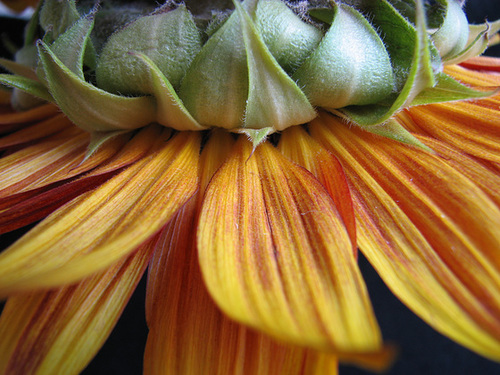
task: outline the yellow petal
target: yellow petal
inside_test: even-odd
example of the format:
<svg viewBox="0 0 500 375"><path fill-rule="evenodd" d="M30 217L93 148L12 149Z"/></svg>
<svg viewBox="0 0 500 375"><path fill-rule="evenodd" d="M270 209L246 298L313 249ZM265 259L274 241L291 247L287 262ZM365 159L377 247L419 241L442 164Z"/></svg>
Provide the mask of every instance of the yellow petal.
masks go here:
<svg viewBox="0 0 500 375"><path fill-rule="evenodd" d="M286 159L268 143L264 143L253 152L249 141L240 138L229 159L212 179L206 193L200 217L197 237L201 265L205 281L212 296L223 311L232 318L282 340L302 345L345 352L372 352L381 350L380 334L372 312L364 284L357 268L349 237L329 195L311 174Z"/></svg>
<svg viewBox="0 0 500 375"><path fill-rule="evenodd" d="M147 266L151 252L151 245L145 245L129 258L119 262L106 271L76 284L47 292L33 292L12 297L8 301L0 319L0 374L79 374L101 347L113 328Z"/></svg>
<svg viewBox="0 0 500 375"><path fill-rule="evenodd" d="M310 171L326 189L331 196L349 234L351 242L353 246L353 251L357 251L356 242L356 233L354 212L351 195L344 171L337 158L309 136L302 127L292 127L282 133L278 147L282 153L293 161Z"/></svg>
<svg viewBox="0 0 500 375"><path fill-rule="evenodd" d="M123 138L119 137L110 141L83 163L79 163L84 158L84 151L80 152L74 161L81 164L76 165L71 162L61 169L55 169L48 177L33 171L38 177L20 192L0 198L0 233L5 233L32 223L42 219L70 200L102 184L120 169L138 160L146 154L160 134L160 127L152 126L143 129L136 135L116 154L118 148L122 146ZM71 177L80 175L96 166L100 166L78 178L72 180ZM18 171L22 176L23 170L17 166ZM38 163L44 163L42 156ZM28 175L27 179L33 180L33 177ZM21 187L18 183L17 188Z"/></svg>
<svg viewBox="0 0 500 375"><path fill-rule="evenodd" d="M359 246L393 292L415 312L437 330L480 354L498 360L500 359L500 242L500 210L490 198L473 182L442 157L386 139L347 126L331 116L324 115L310 126L312 134L340 158L351 184L357 218Z"/></svg>
<svg viewBox="0 0 500 375"><path fill-rule="evenodd" d="M148 156L132 165L97 189L82 195L72 201L51 215L0 255L0 295L6 295L16 291L57 286L76 281L106 267L132 251L139 245L157 232L193 194L197 188L199 137L198 133L182 132L167 142L162 136L156 141L157 149Z"/></svg>
<svg viewBox="0 0 500 375"><path fill-rule="evenodd" d="M53 136L44 141L12 153L4 158L0 159L0 173L2 177L0 181L0 197L4 197L16 193L21 192L32 184L44 179L49 175L56 172L62 168L67 168L71 166L76 166L81 159L81 154L83 153L88 142L88 135L73 128L70 128Z"/></svg>
<svg viewBox="0 0 500 375"><path fill-rule="evenodd" d="M38 121L55 115L59 112L59 108L52 104L48 104L25 111L21 112L14 112L0 113L0 133L3 133L5 129L9 128L9 125L15 124L19 124L28 123L32 121Z"/></svg>
<svg viewBox="0 0 500 375"><path fill-rule="evenodd" d="M497 206L500 207L500 174L491 172L494 170L492 164L463 153L444 143L430 137L422 136L418 136L419 139L428 146L440 156L444 158L447 162L449 164L466 176L482 189Z"/></svg>
<svg viewBox="0 0 500 375"><path fill-rule="evenodd" d="M45 137L51 135L64 129L64 128L72 126L71 122L62 113L44 120L36 123L34 125L28 126L14 133L6 135L0 139L0 148L4 148L14 146L31 142Z"/></svg>
<svg viewBox="0 0 500 375"><path fill-rule="evenodd" d="M471 103L463 102L456 103L446 103L415 107L411 108L408 113L415 123L424 133L447 143L463 151L480 158L498 163L500 162L500 111L496 108L489 108Z"/></svg>
<svg viewBox="0 0 500 375"><path fill-rule="evenodd" d="M196 239L191 233L196 218L197 202L193 199L182 208L162 232L157 243L148 276L147 315L150 328L145 356L145 375L174 374L253 374L266 375L285 374L289 375L300 374L337 374L337 358L330 354L322 354L301 348L281 344L264 335L248 329L225 317L217 308L211 299L204 285L198 263L196 247ZM204 147L201 166L202 175L201 180L208 180L228 154L233 139L226 133L215 133Z"/></svg>
<svg viewBox="0 0 500 375"><path fill-rule="evenodd" d="M490 73L493 72L500 72L500 63L498 58L485 56L481 56L479 57L475 57L463 62L459 65L451 65L445 67L445 72L455 76L457 71L463 71L468 70L474 75L480 75L485 77L489 77L488 79L495 83L500 84L500 76Z"/></svg>

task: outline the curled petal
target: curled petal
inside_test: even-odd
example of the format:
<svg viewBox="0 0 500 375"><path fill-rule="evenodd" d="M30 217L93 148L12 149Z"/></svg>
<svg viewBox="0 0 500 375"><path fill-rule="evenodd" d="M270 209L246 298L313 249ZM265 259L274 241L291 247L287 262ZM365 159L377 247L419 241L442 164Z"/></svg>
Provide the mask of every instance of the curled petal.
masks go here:
<svg viewBox="0 0 500 375"><path fill-rule="evenodd" d="M458 149L480 158L498 163L500 160L500 117L498 109L488 108L477 105L471 105L465 102L447 103L412 108L408 113L416 125L427 134L452 145Z"/></svg>
<svg viewBox="0 0 500 375"><path fill-rule="evenodd" d="M52 116L58 113L59 109L55 105L51 104L47 104L42 106L38 107L22 112L13 112L9 111L5 113L0 113L0 134L10 132L19 128L25 127L25 124L32 121L38 121Z"/></svg>
<svg viewBox="0 0 500 375"><path fill-rule="evenodd" d="M195 221L198 208L197 201L193 198L175 216L162 232L156 244L155 252L149 269L147 299L147 317L150 330L145 355L145 374L260 374L264 375L285 374L295 375L304 374L337 374L337 357L331 354L315 352L311 350L279 343L264 335L247 328L225 317L216 306L207 291L199 268L196 246L196 239L191 232ZM227 156L230 148L220 147L233 139L223 132L212 135L205 146L201 158L202 178L201 193L204 189L205 183Z"/></svg>
<svg viewBox="0 0 500 375"><path fill-rule="evenodd" d="M497 250L500 246L500 209L481 188L439 154L429 153L363 132L355 128L350 129L334 118L326 115L313 124L311 129L314 136L339 157L348 175L352 190L358 226L358 238L361 249L393 292L415 312L434 328L465 346L487 357L498 360L500 351L500 257Z"/></svg>
<svg viewBox="0 0 500 375"><path fill-rule="evenodd" d="M326 189L332 198L340 214L348 232L353 246L353 250L357 251L356 242L356 236L355 219L351 195L344 171L341 165L336 157L311 138L301 127L293 127L283 132L280 139L279 150L286 156L311 172Z"/></svg>
<svg viewBox="0 0 500 375"><path fill-rule="evenodd" d="M241 137L229 159L212 179L205 195L197 232L200 261L205 281L212 296L225 313L235 319L280 339L303 345L349 353L382 352L380 334L371 309L365 287L358 270L348 234L329 195L311 174L284 158L268 143L264 143L252 153L252 145Z"/></svg>
<svg viewBox="0 0 500 375"><path fill-rule="evenodd" d="M111 264L132 251L159 230L192 195L197 190L197 170L199 146L199 135L195 133L183 132L167 142L161 137L155 141L157 149L148 156L132 165L97 189L80 196L51 215L0 255L0 294L4 295L21 290L56 286L76 281Z"/></svg>
<svg viewBox="0 0 500 375"><path fill-rule="evenodd" d="M53 374L57 373L72 374L79 374L97 352L111 332L119 317L146 268L151 254L151 246L144 245L135 254L111 267L106 272L98 274L73 285L45 292L32 292L11 297L8 301L0 319L0 372L7 374Z"/></svg>

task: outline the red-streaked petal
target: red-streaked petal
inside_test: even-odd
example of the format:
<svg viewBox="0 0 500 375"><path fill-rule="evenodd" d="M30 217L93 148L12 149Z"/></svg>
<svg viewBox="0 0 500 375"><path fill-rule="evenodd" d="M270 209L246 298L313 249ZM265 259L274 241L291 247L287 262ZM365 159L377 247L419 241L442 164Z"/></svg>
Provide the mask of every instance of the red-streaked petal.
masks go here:
<svg viewBox="0 0 500 375"><path fill-rule="evenodd" d="M47 104L42 106L31 109L27 111L21 112L15 112L9 111L5 113L0 113L0 134L6 133L18 128L24 127L26 123L35 122L56 115L60 111L58 107L52 104Z"/></svg>
<svg viewBox="0 0 500 375"><path fill-rule="evenodd" d="M498 109L493 109L465 102L457 103L446 103L415 107L411 108L408 112L416 125L427 134L470 154L486 160L498 163L500 162L500 111Z"/></svg>
<svg viewBox="0 0 500 375"><path fill-rule="evenodd" d="M419 139L433 150L449 164L466 176L482 189L492 200L500 208L500 176L491 164L461 152L446 144L430 137L418 136Z"/></svg>
<svg viewBox="0 0 500 375"><path fill-rule="evenodd" d="M493 57L482 56L480 57L475 57L461 63L460 65L470 69L500 72L500 59Z"/></svg>
<svg viewBox="0 0 500 375"><path fill-rule="evenodd" d="M0 183L0 197L4 197L28 190L35 189L44 185L43 181L48 179L50 182L51 175L59 173L62 169L66 173L70 170L78 165L81 161L88 143L88 134L79 131L77 134L62 135L58 135L45 141L20 150L0 159L0 173L2 176Z"/></svg>
<svg viewBox="0 0 500 375"><path fill-rule="evenodd" d="M342 218L350 237L351 242L353 246L353 250L357 252L356 239L355 218L352 200L345 174L337 158L309 136L302 127L292 127L283 132L280 137L279 150L286 156L295 162L309 170L322 184L330 194Z"/></svg>
<svg viewBox="0 0 500 375"><path fill-rule="evenodd" d="M482 72L465 68L458 65L449 65L444 67L444 72L449 75L457 79L463 83L474 86L496 86L500 85L500 75Z"/></svg>
<svg viewBox="0 0 500 375"><path fill-rule="evenodd" d="M160 134L160 127L146 127L129 141L111 160L107 161L116 151L116 146L120 145L123 140L117 139L106 144L89 159L83 163L71 169L62 171L52 176L53 184L42 184L41 188L30 190L0 199L0 233L4 233L34 222L43 218L70 200L102 184L121 169L143 157L150 149ZM102 164L97 168L79 178L66 182L70 177L81 174L98 164Z"/></svg>
<svg viewBox="0 0 500 375"><path fill-rule="evenodd" d="M199 179L200 183L200 189L192 199L176 215L163 231L162 238L162 244L157 244L158 249L154 254L148 273L148 281L146 301L146 318L148 322L153 319L153 314L158 314L160 308L155 307L157 303L164 301L177 300L178 297L164 297L171 294L175 295L175 287L168 287L169 280L179 281L184 278L189 282L188 271L182 270L186 262L192 262L194 269L188 269L194 278L200 279L201 275L198 265L198 254L192 252L196 242L196 237L193 233L196 226L196 218L199 211L204 193L209 182L215 172L227 158L234 143L233 139L227 131L215 131L204 146L200 159ZM173 262L168 262L168 255L174 259L184 259L179 269L176 265L167 273L165 264L169 265ZM170 249L181 254L170 253ZM172 311L165 311L166 315ZM192 297L189 293L187 298Z"/></svg>
<svg viewBox="0 0 500 375"><path fill-rule="evenodd" d="M33 292L12 297L8 300L0 320L0 374L79 374L97 352L109 335L146 268L150 257L152 246L148 244L141 247L135 254L124 260L120 261L105 272L84 280L76 284L46 292Z"/></svg>
<svg viewBox="0 0 500 375"><path fill-rule="evenodd" d="M0 139L0 148L2 149L27 143L46 137L55 133L61 131L65 128L73 126L70 120L66 118L62 113L45 120L31 125L11 134L5 136Z"/></svg>
<svg viewBox="0 0 500 375"><path fill-rule="evenodd" d="M205 196L197 234L201 268L210 293L222 310L231 317L280 339L297 344L343 352L381 352L381 340L364 285L358 270L349 237L329 195L324 188L309 172L286 159L268 143L261 144L253 153L251 143L241 137L229 159L212 179Z"/></svg>
<svg viewBox="0 0 500 375"><path fill-rule="evenodd" d="M51 215L0 255L0 295L6 295L17 291L57 286L73 282L100 270L134 250L139 245L157 232L194 193L198 186L197 180L200 136L196 133L182 132L168 142L161 137L156 141L157 149L148 156L132 165L95 190L78 197Z"/></svg>
<svg viewBox="0 0 500 375"><path fill-rule="evenodd" d="M495 359L500 359L500 238L500 210L490 198L472 181L439 156L364 132L356 128L350 129L339 120L323 114L311 127L312 134L339 157L350 180L357 217L359 246L384 280L396 295L434 328L482 355Z"/></svg>
<svg viewBox="0 0 500 375"><path fill-rule="evenodd" d="M261 375L290 374L337 374L337 359L333 355L315 353L301 348L280 344L265 336L248 329L230 320L219 311L211 299L204 285L198 263L196 240L192 233L196 217L197 201L193 199L184 206L162 232L149 271L147 301L147 315L150 328L145 356L145 375L176 374L257 374ZM208 181L230 150L233 141L227 133L215 133L205 146L202 155L201 170L202 192L205 185L203 181Z"/></svg>

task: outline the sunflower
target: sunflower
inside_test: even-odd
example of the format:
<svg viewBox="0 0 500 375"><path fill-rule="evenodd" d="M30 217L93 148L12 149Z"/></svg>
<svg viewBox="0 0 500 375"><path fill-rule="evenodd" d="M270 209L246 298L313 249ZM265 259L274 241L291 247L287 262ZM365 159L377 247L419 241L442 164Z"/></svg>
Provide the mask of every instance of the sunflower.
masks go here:
<svg viewBox="0 0 500 375"><path fill-rule="evenodd" d="M26 27L24 45L11 61L1 58L0 63L13 74L0 74L0 82L13 89L2 93L0 149L0 233L7 233L28 226L33 227L0 254L0 296L8 298L0 319L0 374L74 374L82 371L107 339L142 276L147 272L146 315L149 331L144 358L145 374L337 374L339 361L377 370L386 369L394 355L394 347L384 344L357 261L359 248L394 294L434 329L484 357L500 362L500 94L500 60L476 56L495 40L500 22L469 26L459 1L300 1L262 0L168 3L156 8L140 2L130 3L45 0Z"/></svg>

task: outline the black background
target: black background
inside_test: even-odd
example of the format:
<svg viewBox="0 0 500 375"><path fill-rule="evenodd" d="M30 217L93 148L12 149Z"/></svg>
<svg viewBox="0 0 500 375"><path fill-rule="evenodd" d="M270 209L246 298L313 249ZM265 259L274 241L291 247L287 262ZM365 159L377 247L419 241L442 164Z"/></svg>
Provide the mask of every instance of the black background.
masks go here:
<svg viewBox="0 0 500 375"><path fill-rule="evenodd" d="M489 375L500 374L500 365L479 356L437 333L407 309L385 286L376 273L364 258L360 255L360 267L365 278L379 323L386 341L397 344L400 351L396 361L386 375ZM85 375L98 374L141 374L143 352L147 336L147 329L144 318L145 280L142 280L116 327L104 346L84 372ZM500 0L471 0L465 5L470 23L481 23L486 18L493 20L500 18ZM14 41L23 40L18 20L0 18L0 30ZM372 373L355 367L341 365L340 375L363 375ZM487 51L489 55L500 56L500 45ZM1 236L0 242L4 247L12 236ZM2 56L6 55L5 50L0 50Z"/></svg>

